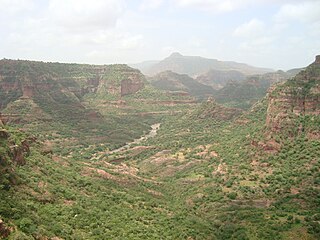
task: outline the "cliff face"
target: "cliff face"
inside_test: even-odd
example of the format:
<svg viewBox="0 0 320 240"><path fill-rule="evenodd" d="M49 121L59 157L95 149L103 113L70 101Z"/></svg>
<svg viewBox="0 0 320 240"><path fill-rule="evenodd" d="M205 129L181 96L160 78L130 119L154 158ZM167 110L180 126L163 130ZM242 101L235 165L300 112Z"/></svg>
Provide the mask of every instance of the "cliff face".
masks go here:
<svg viewBox="0 0 320 240"><path fill-rule="evenodd" d="M22 132L15 130L7 130L4 126L0 126L0 189L8 189L16 182L15 167L17 165L23 165L26 163L26 159L30 153L30 145L37 140L33 137L29 137ZM0 227L0 239L1 237L1 231L1 226ZM0 225L1 225L1 219L0 220Z"/></svg>
<svg viewBox="0 0 320 240"><path fill-rule="evenodd" d="M0 159L3 163L8 162L9 159L14 163L18 165L23 165L26 163L25 159L30 153L30 146L36 139L31 137L27 137L21 141L17 142L13 141L14 137L11 137L15 134L10 133L4 128L0 127L0 137L1 149L0 154L1 152L1 157Z"/></svg>
<svg viewBox="0 0 320 240"><path fill-rule="evenodd" d="M111 95L119 98L122 96L135 93L144 87L145 78L140 72L125 65L95 65L73 64L49 63L28 61L0 60L0 110L3 114L3 121L20 122L31 122L36 119L40 119L46 121L72 119L75 121L94 117L99 118L96 112L82 104L82 98L87 94L92 94L102 98L107 95Z"/></svg>
<svg viewBox="0 0 320 240"><path fill-rule="evenodd" d="M90 93L110 94L120 96L132 94L143 88L144 84L144 77L140 72L125 65L103 65L99 66L95 65L71 64L50 63L14 60L0 60L0 97L5 100L0 102L0 109L2 109L9 103L18 99L33 98L54 91L53 98L56 100L76 102L85 94Z"/></svg>
<svg viewBox="0 0 320 240"><path fill-rule="evenodd" d="M143 88L144 84L139 78L137 75L134 75L127 79L122 80L121 82L121 86L120 90L121 96L129 95L135 93L141 89Z"/></svg>
<svg viewBox="0 0 320 240"><path fill-rule="evenodd" d="M302 132L305 131L304 121L300 121L297 127L297 119L310 118L310 121L317 121L316 119L320 114L320 56L316 56L316 61L306 68L293 78L282 84L273 87L269 90L268 97L268 106L266 124L269 131L274 132L279 132L285 129L291 129L291 131L298 131Z"/></svg>

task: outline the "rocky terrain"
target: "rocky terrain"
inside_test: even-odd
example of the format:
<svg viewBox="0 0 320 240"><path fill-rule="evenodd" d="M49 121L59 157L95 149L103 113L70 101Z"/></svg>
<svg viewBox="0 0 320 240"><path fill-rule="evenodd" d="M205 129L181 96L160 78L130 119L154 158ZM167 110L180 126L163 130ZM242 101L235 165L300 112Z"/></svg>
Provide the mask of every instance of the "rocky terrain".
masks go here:
<svg viewBox="0 0 320 240"><path fill-rule="evenodd" d="M275 86L270 89L268 95L268 107L266 123L268 128L270 131L277 132L285 130L291 131L298 130L301 132L306 131L303 122L297 122L296 119L310 119L310 121L317 121L312 117L320 115L320 80L319 76L320 70L320 56L317 56L315 62L299 73L293 78L284 83ZM313 134L318 135L315 131ZM317 122L313 123L317 125Z"/></svg>
<svg viewBox="0 0 320 240"><path fill-rule="evenodd" d="M302 239L315 240L319 238L319 185L320 123L319 100L320 56L317 60L295 77L271 87L267 96L261 98L248 110L222 106L211 97L200 103L190 95L194 89L187 84L193 78L169 72L164 78L173 77L172 84L180 87L179 92L163 91L155 88L142 77L139 72L123 65L98 67L94 71L91 65L38 64L22 66L20 62L6 73L15 73L14 78L7 77L2 70L1 93L4 101L0 124L0 238L17 239L215 239ZM265 83L262 76L256 76L249 83L258 88ZM266 77L266 82L281 81L282 72ZM9 119L16 115L24 115L29 121L13 121Z"/></svg>
<svg viewBox="0 0 320 240"><path fill-rule="evenodd" d="M91 65L48 63L41 62L6 60L0 60L0 94L4 101L1 101L0 109L4 109L9 103L21 99L32 99L36 101L40 101L49 98L53 101L64 103L71 102L77 107L81 107L81 99L85 94L90 93L121 96L132 94L143 88L145 79L143 75L137 70L131 68L125 65L105 65L101 66Z"/></svg>

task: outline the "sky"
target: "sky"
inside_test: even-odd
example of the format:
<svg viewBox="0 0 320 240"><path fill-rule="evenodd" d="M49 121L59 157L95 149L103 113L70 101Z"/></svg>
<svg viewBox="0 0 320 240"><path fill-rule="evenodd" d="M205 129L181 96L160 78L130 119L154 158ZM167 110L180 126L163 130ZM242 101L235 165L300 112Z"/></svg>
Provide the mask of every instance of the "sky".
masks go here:
<svg viewBox="0 0 320 240"><path fill-rule="evenodd" d="M135 63L147 60L160 60L175 52L190 56L200 56L209 58L247 63L255 66L286 70L309 65L320 52L320 0L0 0L0 58L38 60L42 61L86 63L97 64L124 63Z"/></svg>

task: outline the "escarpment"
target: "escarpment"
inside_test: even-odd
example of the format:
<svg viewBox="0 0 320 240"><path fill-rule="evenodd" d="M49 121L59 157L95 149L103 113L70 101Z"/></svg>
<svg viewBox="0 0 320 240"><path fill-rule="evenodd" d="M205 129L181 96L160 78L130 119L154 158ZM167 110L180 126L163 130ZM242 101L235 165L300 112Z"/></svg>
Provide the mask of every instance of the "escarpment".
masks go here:
<svg viewBox="0 0 320 240"><path fill-rule="evenodd" d="M104 65L70 64L37 62L33 61L7 60L0 60L0 110L5 121L18 122L18 123L29 122L34 118L49 121L71 117L76 121L80 118L84 119L99 118L99 114L94 111L83 104L83 99L88 93L102 98L107 97L118 98L135 93L144 87L145 78L138 70L131 68L124 64Z"/></svg>
<svg viewBox="0 0 320 240"><path fill-rule="evenodd" d="M291 132L301 132L306 131L303 118L309 118L315 125L320 114L320 56L317 56L315 62L310 65L293 78L284 83L271 87L267 96L268 100L268 106L266 122L267 129L272 132L280 132L285 129L290 129ZM307 131L312 131L312 129Z"/></svg>
<svg viewBox="0 0 320 240"><path fill-rule="evenodd" d="M144 77L139 70L131 68L124 64L110 65L96 65L74 64L49 63L29 61L12 60L0 60L0 97L5 100L0 102L0 109L3 109L8 103L18 99L33 98L50 91L55 91L56 95L62 95L63 101L74 101L88 93L110 94L120 96L132 94L138 91L144 87ZM59 96L53 96L53 98L59 98Z"/></svg>

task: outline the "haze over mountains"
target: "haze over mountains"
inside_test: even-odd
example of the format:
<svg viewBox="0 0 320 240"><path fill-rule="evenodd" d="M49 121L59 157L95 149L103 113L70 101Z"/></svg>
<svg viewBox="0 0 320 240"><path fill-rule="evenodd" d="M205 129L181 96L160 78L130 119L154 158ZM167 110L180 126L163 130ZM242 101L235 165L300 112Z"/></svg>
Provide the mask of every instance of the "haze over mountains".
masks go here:
<svg viewBox="0 0 320 240"><path fill-rule="evenodd" d="M230 71L235 70L240 72L246 75L259 74L275 71L274 70L265 68L261 68L248 65L243 63L239 63L231 61L221 61L214 59L210 59L197 56L184 56L177 52L175 52L168 57L160 61L148 61L136 64L131 64L131 66L137 68L147 75L154 75L161 72L169 70L181 74L186 74L192 77L195 77L201 74L203 74L211 70L226 71Z"/></svg>

